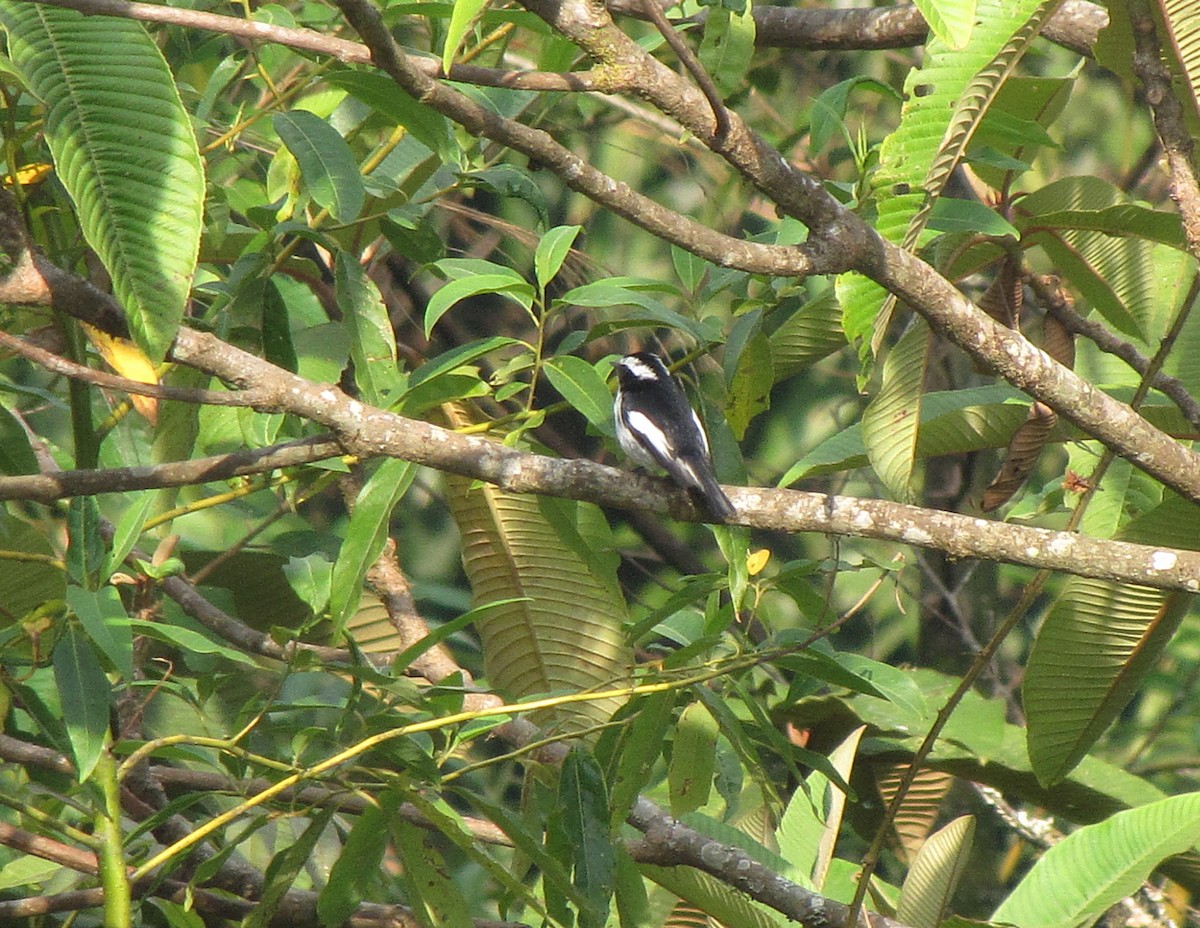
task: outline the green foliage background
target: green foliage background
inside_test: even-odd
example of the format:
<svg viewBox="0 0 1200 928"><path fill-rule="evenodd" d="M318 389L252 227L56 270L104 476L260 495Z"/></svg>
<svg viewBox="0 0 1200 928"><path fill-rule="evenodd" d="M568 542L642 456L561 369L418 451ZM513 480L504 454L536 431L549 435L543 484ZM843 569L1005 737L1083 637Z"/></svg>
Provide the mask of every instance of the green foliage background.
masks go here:
<svg viewBox="0 0 1200 928"><path fill-rule="evenodd" d="M1195 681L1200 632L1189 594L1032 570L871 540L707 526L510 491L396 460L330 457L227 481L36 502L9 499L0 477L2 820L93 856L101 875L0 847L0 904L102 886L74 924L198 924L185 891L250 879L246 923L337 924L370 903L402 905L419 924L683 925L699 911L729 926L783 924L786 916L711 874L639 858L628 818L640 796L810 891L850 904L860 861L884 847L868 906L920 928L952 915L1030 926L1086 925L1151 878L1196 892ZM373 406L536 453L615 462L608 360L640 347L670 356L704 417L723 483L798 488L977 514L1006 449L1021 488L987 518L1182 550L1196 549L1196 507L1063 422L1018 442L1030 398L983 372L866 276L780 278L713 264L574 191L543 164L465 130L373 68L271 39L247 43L212 27L146 26L18 0L2 0L4 152L14 210L50 263L115 295L133 341L172 387L228 389L168 355L181 323ZM887 238L911 248L982 307L1008 309L1036 342L1055 273L1077 310L1149 358L1171 334L1162 370L1196 393L1200 330L1189 320L1197 265L1158 168L1151 117L1126 79L1036 35L1055 3L918 3L936 33L918 49L794 52L757 39L752 5L711 5L697 54L733 112ZM324 430L297 415L163 399L154 424L120 397L11 354L0 360L0 469L7 478L49 469L146 467L312 438ZM708 228L747 241L793 246L809 234L701 143L638 97L492 87L463 75L454 86L494 115L544 130L597 170ZM464 1L384 4L382 17L401 45L429 62L556 74L587 69L581 53L528 8ZM95 368L131 369L66 313L16 303L3 306L4 328ZM1081 338L1072 369L1186 442L1196 428L1161 391L1134 397L1141 376ZM341 9L304 0L245 11L260 23L350 38ZM394 546L411 624L398 626L367 571ZM882 817L902 766L927 754L894 825ZM621 27L662 60L675 61L652 25L623 17ZM1132 57L1117 13L1098 51L1106 65ZM1007 270L1040 277L1025 306L997 292ZM1190 36L1198 14L1163 3L1158 25ZM220 626L170 584L182 576L233 625ZM969 667L973 675L936 740L921 744ZM1186 43L1168 55L1185 91L1197 72ZM990 662L970 662L998 627L1007 630ZM1013 820L1028 811L1060 844Z"/></svg>

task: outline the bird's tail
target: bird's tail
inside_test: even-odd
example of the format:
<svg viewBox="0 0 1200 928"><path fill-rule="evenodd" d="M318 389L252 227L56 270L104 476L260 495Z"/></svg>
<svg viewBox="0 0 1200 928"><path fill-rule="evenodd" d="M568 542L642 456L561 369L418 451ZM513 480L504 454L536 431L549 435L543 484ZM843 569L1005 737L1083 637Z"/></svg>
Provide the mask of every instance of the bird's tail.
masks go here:
<svg viewBox="0 0 1200 928"><path fill-rule="evenodd" d="M736 510L710 471L702 470L699 476L701 485L696 491L713 517L724 523L736 515Z"/></svg>

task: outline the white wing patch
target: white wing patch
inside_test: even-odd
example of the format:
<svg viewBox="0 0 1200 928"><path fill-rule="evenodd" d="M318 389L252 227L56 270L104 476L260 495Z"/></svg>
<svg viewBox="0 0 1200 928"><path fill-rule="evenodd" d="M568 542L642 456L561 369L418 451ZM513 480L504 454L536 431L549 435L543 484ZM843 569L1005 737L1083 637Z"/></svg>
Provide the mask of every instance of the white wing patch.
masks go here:
<svg viewBox="0 0 1200 928"><path fill-rule="evenodd" d="M702 424L695 409L691 409L691 414L696 430L699 435L705 456L711 456L711 453L705 429Z"/></svg>
<svg viewBox="0 0 1200 928"><path fill-rule="evenodd" d="M625 418L629 427L653 453L657 457L664 460L671 460L675 454L675 450L662 430L652 422L650 418L640 411L627 411Z"/></svg>

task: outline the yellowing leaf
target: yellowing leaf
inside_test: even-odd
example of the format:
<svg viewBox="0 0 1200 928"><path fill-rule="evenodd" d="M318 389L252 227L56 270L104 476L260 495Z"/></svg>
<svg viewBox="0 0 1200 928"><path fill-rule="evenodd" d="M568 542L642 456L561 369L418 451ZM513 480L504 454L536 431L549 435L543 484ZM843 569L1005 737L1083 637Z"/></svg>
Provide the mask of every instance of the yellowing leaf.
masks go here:
<svg viewBox="0 0 1200 928"><path fill-rule="evenodd" d="M755 576L760 573L769 561L771 554L770 549L760 549L747 554L747 571L750 576Z"/></svg>
<svg viewBox="0 0 1200 928"><path fill-rule="evenodd" d="M133 342L126 339L114 337L86 323L81 323L86 335L112 369L125 378L147 384L155 384L159 382L155 366L144 353ZM158 403L155 397L132 394L130 398L135 409L152 424L157 424Z"/></svg>
<svg viewBox="0 0 1200 928"><path fill-rule="evenodd" d="M3 180L4 186L13 186L14 184L22 186L31 186L39 183L52 173L53 165L49 163L29 163L17 169L15 176L11 174L6 174Z"/></svg>

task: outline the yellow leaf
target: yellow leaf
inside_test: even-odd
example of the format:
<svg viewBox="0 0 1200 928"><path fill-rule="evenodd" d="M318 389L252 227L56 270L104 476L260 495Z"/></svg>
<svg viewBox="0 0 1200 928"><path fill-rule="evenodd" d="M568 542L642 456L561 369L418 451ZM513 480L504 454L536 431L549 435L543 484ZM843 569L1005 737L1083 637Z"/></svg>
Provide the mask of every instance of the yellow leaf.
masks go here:
<svg viewBox="0 0 1200 928"><path fill-rule="evenodd" d="M760 549L747 554L747 569L750 576L755 576L761 572L766 565L770 558L771 552L767 549Z"/></svg>
<svg viewBox="0 0 1200 928"><path fill-rule="evenodd" d="M155 384L159 382L155 367L149 359L132 341L114 337L86 323L81 323L86 334L108 365L121 376L142 383ZM131 401L135 409L152 424L157 423L157 398L153 397L131 394Z"/></svg>
<svg viewBox="0 0 1200 928"><path fill-rule="evenodd" d="M53 165L48 163L30 163L17 169L14 182L14 175L5 174L3 181L4 185L11 186L15 183L21 186L30 186L42 182L53 170Z"/></svg>

